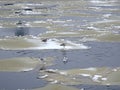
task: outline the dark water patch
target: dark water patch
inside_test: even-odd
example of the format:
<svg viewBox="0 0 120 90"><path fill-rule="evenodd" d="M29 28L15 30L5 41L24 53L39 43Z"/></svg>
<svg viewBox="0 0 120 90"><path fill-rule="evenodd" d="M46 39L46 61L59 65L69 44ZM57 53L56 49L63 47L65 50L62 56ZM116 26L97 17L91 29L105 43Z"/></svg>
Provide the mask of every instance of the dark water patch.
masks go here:
<svg viewBox="0 0 120 90"><path fill-rule="evenodd" d="M10 58L15 57L19 56L18 55L16 52L16 51L3 50L2 50L0 50L0 59Z"/></svg>
<svg viewBox="0 0 120 90"><path fill-rule="evenodd" d="M26 90L30 89L29 90L33 88L36 88L45 86L47 83L47 82L40 79L39 80L36 78L38 74L36 71L32 71L28 72L22 72L18 73L10 72L0 72L0 82L1 80L0 85L0 89L3 90L11 90L24 89L28 89Z"/></svg>
<svg viewBox="0 0 120 90"><path fill-rule="evenodd" d="M16 29L15 32L15 36L22 36L29 35L29 29L24 27L20 27Z"/></svg>
<svg viewBox="0 0 120 90"><path fill-rule="evenodd" d="M120 46L119 48L120 43L103 43L105 42L101 43L91 42L86 44L89 46L91 46L91 49L87 50L78 50L66 51L66 55L65 55L68 59L68 61L65 65L62 61L64 57L64 56L63 52L58 52L59 56L60 55L57 59L56 61L56 65L50 67L52 68L65 69L80 68L95 67L105 67L103 66L112 67L119 67L120 65L118 62L119 62L120 54L120 53L115 53L118 52L119 52L120 48Z"/></svg>
<svg viewBox="0 0 120 90"><path fill-rule="evenodd" d="M4 6L7 6L14 5L14 3L8 3L4 4Z"/></svg>
<svg viewBox="0 0 120 90"><path fill-rule="evenodd" d="M40 27L18 27L14 28L1 28L0 31L0 37L13 36L22 36L31 35L36 36L43 33L47 31L47 29Z"/></svg>
<svg viewBox="0 0 120 90"><path fill-rule="evenodd" d="M120 88L120 86L118 85L109 85L111 86L107 85L85 85L81 84L83 85L77 85L74 87L80 88L84 88L84 90L119 90Z"/></svg>
<svg viewBox="0 0 120 90"><path fill-rule="evenodd" d="M18 57L33 57L40 58L49 57L56 56L54 57L59 56L57 52L59 51L57 50L0 50L1 55L0 53L0 59L4 59ZM52 52L52 53L51 54L51 52ZM7 54L7 55L6 56L6 54Z"/></svg>
<svg viewBox="0 0 120 90"><path fill-rule="evenodd" d="M12 6L16 3L13 3L9 2L11 3L0 3L0 6Z"/></svg>

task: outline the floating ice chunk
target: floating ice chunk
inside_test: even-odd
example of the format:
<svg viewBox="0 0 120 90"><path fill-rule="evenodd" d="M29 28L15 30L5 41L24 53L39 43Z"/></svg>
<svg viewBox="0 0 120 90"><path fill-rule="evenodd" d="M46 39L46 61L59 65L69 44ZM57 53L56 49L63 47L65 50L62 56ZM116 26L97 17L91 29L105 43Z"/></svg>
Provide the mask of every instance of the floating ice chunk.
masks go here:
<svg viewBox="0 0 120 90"><path fill-rule="evenodd" d="M54 20L52 19L47 19L48 22L52 22Z"/></svg>
<svg viewBox="0 0 120 90"><path fill-rule="evenodd" d="M95 71L98 69L94 68L90 67L92 68L86 68L82 70L84 70Z"/></svg>
<svg viewBox="0 0 120 90"><path fill-rule="evenodd" d="M98 79L102 77L101 75L94 75L92 79L93 81L100 82Z"/></svg>
<svg viewBox="0 0 120 90"><path fill-rule="evenodd" d="M55 79L54 81L50 83L54 84L58 83L57 79L56 81Z"/></svg>
<svg viewBox="0 0 120 90"><path fill-rule="evenodd" d="M104 14L103 17L108 18L112 15L110 14Z"/></svg>
<svg viewBox="0 0 120 90"><path fill-rule="evenodd" d="M64 71L58 73L62 74L60 75L67 75L67 72L62 72Z"/></svg>
<svg viewBox="0 0 120 90"><path fill-rule="evenodd" d="M23 11L20 13L29 15L34 14L43 14L41 12L37 12L29 11Z"/></svg>
<svg viewBox="0 0 120 90"><path fill-rule="evenodd" d="M3 28L3 26L0 26L0 28Z"/></svg>
<svg viewBox="0 0 120 90"><path fill-rule="evenodd" d="M105 1L95 0L91 0L91 3L105 3Z"/></svg>
<svg viewBox="0 0 120 90"><path fill-rule="evenodd" d="M120 26L114 26L114 28L120 29Z"/></svg>
<svg viewBox="0 0 120 90"><path fill-rule="evenodd" d="M21 71L25 72L33 70L33 68L27 68L29 69L25 69L21 70Z"/></svg>
<svg viewBox="0 0 120 90"><path fill-rule="evenodd" d="M11 72L21 72L21 71L25 72L33 70L37 67L38 64L41 65L43 64L36 58L24 57L22 58L16 58L2 59L0 61L0 71Z"/></svg>
<svg viewBox="0 0 120 90"><path fill-rule="evenodd" d="M32 3L28 3L25 5L32 6L41 6L45 4L39 3L40 4Z"/></svg>
<svg viewBox="0 0 120 90"><path fill-rule="evenodd" d="M98 28L91 26L86 28L94 30L100 30Z"/></svg>
<svg viewBox="0 0 120 90"><path fill-rule="evenodd" d="M46 74L40 77L39 78L43 79L49 76Z"/></svg>
<svg viewBox="0 0 120 90"><path fill-rule="evenodd" d="M91 77L91 75L89 74L79 74L85 77Z"/></svg>
<svg viewBox="0 0 120 90"><path fill-rule="evenodd" d="M109 3L112 1L108 1L104 0L105 1L101 0L91 0L90 2L94 4L96 4L100 6L102 5L103 6L113 6L115 4L113 3Z"/></svg>
<svg viewBox="0 0 120 90"><path fill-rule="evenodd" d="M116 72L117 70L118 69L114 69L112 70Z"/></svg>
<svg viewBox="0 0 120 90"><path fill-rule="evenodd" d="M108 79L106 78L101 78L101 80L106 81Z"/></svg>
<svg viewBox="0 0 120 90"><path fill-rule="evenodd" d="M65 23L65 21L59 20L55 20L57 21L53 21L53 23Z"/></svg>
<svg viewBox="0 0 120 90"><path fill-rule="evenodd" d="M42 20L40 21L34 21L34 23L45 23L47 22Z"/></svg>
<svg viewBox="0 0 120 90"><path fill-rule="evenodd" d="M55 33L57 31L46 31L46 33ZM48 28L48 27L47 26L47 28Z"/></svg>
<svg viewBox="0 0 120 90"><path fill-rule="evenodd" d="M71 20L73 19L69 19L65 21L70 22L73 21Z"/></svg>
<svg viewBox="0 0 120 90"><path fill-rule="evenodd" d="M49 70L45 70L46 72L51 73L55 73L59 70L54 69L56 70L52 69L47 69Z"/></svg>

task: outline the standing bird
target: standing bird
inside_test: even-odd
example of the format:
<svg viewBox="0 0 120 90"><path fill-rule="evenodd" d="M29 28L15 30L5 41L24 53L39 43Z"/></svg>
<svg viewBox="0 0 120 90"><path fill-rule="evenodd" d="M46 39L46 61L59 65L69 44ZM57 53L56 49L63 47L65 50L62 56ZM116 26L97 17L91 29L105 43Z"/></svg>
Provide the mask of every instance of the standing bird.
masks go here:
<svg viewBox="0 0 120 90"><path fill-rule="evenodd" d="M60 44L60 46L64 46L65 48L66 44L65 43L61 43L63 44Z"/></svg>
<svg viewBox="0 0 120 90"><path fill-rule="evenodd" d="M43 41L41 42L47 42L48 39L46 38L41 40Z"/></svg>
<svg viewBox="0 0 120 90"><path fill-rule="evenodd" d="M23 25L23 23L20 19L16 24L17 25Z"/></svg>
<svg viewBox="0 0 120 90"><path fill-rule="evenodd" d="M63 44L60 44L60 46L63 46L63 50L65 50L66 43L65 45L65 43L61 43Z"/></svg>

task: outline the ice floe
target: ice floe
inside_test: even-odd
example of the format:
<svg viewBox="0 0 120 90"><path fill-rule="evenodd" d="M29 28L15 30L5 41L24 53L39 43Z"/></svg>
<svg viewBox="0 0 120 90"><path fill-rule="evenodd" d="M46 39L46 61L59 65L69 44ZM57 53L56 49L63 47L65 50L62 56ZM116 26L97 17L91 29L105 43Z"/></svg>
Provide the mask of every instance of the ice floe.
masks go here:
<svg viewBox="0 0 120 90"><path fill-rule="evenodd" d="M0 72L25 72L30 71L35 69L39 69L43 68L44 65L45 67L53 65L53 58L52 57L48 57L44 58L44 62L38 58L28 57L16 57L14 58L0 59ZM45 75L40 78L44 78L47 76Z"/></svg>
<svg viewBox="0 0 120 90"><path fill-rule="evenodd" d="M82 44L72 43L74 42L66 40L52 39L46 39L45 43L44 41L43 41L39 38L27 38L19 37L17 38L10 38L0 39L0 49L9 50L37 50L52 49L62 49L66 50L73 49L89 49L89 47ZM66 45L64 46L60 45L63 43Z"/></svg>
<svg viewBox="0 0 120 90"><path fill-rule="evenodd" d="M34 58L24 57L20 58L16 58L2 59L0 61L0 71L7 72L19 72L24 71L24 72L33 70L34 69L38 66L37 65L41 64L40 63L39 59L35 58L37 59ZM42 62L41 63L42 65Z"/></svg>
<svg viewBox="0 0 120 90"><path fill-rule="evenodd" d="M50 82L52 82L59 83L67 85L75 85L84 84L99 85L120 85L120 81L119 77L120 73L120 69L118 66L117 68L103 67L95 68L95 67L93 68L89 68L79 69L63 70L59 70L49 69L40 71L39 77L42 77L41 74L43 75L47 75L48 76L42 79L49 81ZM53 72L50 72L51 71ZM58 82L55 82L56 81Z"/></svg>

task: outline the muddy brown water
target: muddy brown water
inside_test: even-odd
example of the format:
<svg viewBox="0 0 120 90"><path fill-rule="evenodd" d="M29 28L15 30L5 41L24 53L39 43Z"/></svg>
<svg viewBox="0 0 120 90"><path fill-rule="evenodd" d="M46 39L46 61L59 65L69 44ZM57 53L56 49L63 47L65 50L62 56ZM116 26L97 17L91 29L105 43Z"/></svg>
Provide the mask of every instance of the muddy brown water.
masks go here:
<svg viewBox="0 0 120 90"><path fill-rule="evenodd" d="M119 62L120 55L120 0L77 0L63 1L65 0L59 1L52 1L26 0L22 1L18 0L10 0L12 1L4 0L0 0L0 61L6 65L11 64L12 66L11 62L3 62L6 60L17 59L13 62L21 66L17 67L13 65L14 71L8 67L6 67L10 69L6 69L5 67L0 68L0 90L10 90L29 89L33 89L38 88L38 90L45 90L49 88L49 87L53 89L58 88L63 90L68 88L72 90L82 89L89 90L120 90L119 82L120 83L119 79L113 77L119 77L119 73L120 61ZM35 58L40 59L43 63L43 67L45 62L46 63L45 67L41 69L52 69L53 71L48 71L48 75L51 75L51 76L43 76L42 78L38 78L41 76L39 71L40 67L38 66L32 70L30 64L26 62L22 61L17 62L16 60L20 60L20 58L25 59L27 58L25 57L33 59L33 64ZM93 67L97 69L103 67L107 68L111 68L110 70L110 74L106 74L101 70L103 76L99 76L100 71L96 73L91 76L85 76L81 78L78 74L72 75L77 70L81 73L78 69L93 68ZM66 77L61 78L58 73L62 70L65 72L72 72L68 75L70 75L66 81L61 81ZM69 83L73 77L83 81L77 81ZM99 83L106 82L102 85L98 84L95 84L99 82L94 82L93 81L99 81L100 78L104 80ZM21 69L22 64L20 63L24 63L25 67L21 72L17 72ZM92 80L91 84L85 83L86 80ZM55 75L59 77L53 78L51 72ZM56 83L59 85L48 85L51 83ZM41 74L43 75L47 73L45 72L43 71ZM47 63L45 57L49 59ZM26 67L30 70L25 71ZM50 58L53 58L53 61L50 61ZM84 72L80 75L86 75ZM47 37L47 42L44 41ZM57 73L53 70L58 70ZM69 88L73 86L75 88ZM109 79L107 82L106 78ZM112 83L111 85L108 83ZM58 86L61 84L62 86Z"/></svg>

